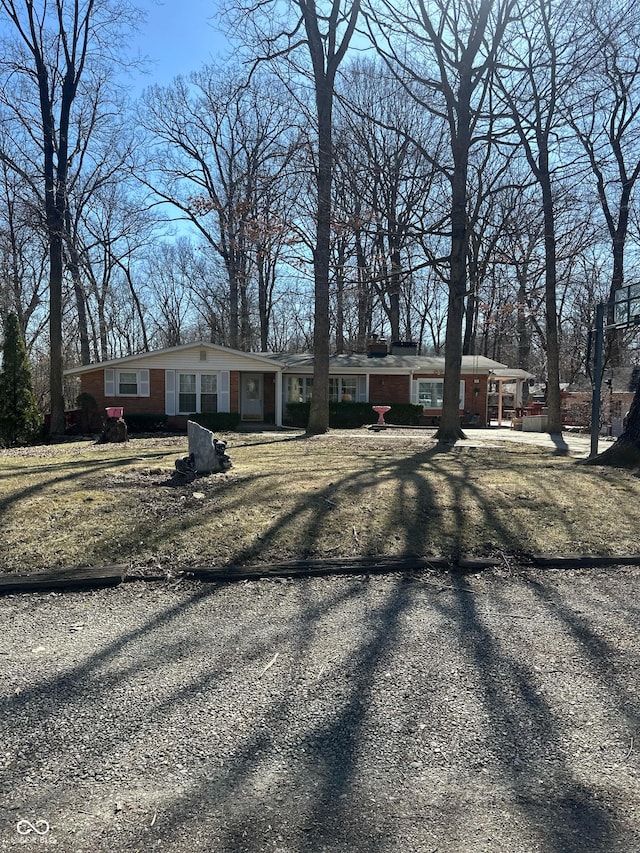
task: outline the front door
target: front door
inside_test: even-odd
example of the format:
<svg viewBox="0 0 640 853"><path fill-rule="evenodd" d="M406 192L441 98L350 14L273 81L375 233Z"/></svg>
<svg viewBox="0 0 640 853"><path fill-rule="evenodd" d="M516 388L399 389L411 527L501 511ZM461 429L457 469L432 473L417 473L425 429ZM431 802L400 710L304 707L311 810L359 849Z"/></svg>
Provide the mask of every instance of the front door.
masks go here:
<svg viewBox="0 0 640 853"><path fill-rule="evenodd" d="M241 387L241 416L243 420L263 420L264 416L263 405L263 378L262 374L246 374L242 374Z"/></svg>

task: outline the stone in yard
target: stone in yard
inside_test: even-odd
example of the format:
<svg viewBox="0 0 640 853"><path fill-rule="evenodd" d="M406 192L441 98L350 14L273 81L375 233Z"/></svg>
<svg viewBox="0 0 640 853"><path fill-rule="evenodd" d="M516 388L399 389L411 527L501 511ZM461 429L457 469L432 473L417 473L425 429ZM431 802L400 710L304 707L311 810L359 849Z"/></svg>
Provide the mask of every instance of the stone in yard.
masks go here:
<svg viewBox="0 0 640 853"><path fill-rule="evenodd" d="M226 442L216 439L211 431L192 421L187 421L189 452L193 457L195 468L199 474L206 474L224 471L231 467L231 462L226 452Z"/></svg>

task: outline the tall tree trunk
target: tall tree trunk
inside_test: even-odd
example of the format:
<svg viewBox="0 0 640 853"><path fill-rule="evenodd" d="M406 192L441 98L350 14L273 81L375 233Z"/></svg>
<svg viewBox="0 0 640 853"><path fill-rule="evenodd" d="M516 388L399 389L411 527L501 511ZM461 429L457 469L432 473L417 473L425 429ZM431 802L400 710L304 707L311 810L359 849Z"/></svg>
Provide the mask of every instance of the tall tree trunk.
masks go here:
<svg viewBox="0 0 640 853"><path fill-rule="evenodd" d="M547 429L550 434L562 433L559 360L559 344L556 275L556 252L555 219L547 150L543 144L539 159L539 178L542 192L545 235L544 241L545 251L545 316L547 371L547 400L548 416Z"/></svg>
<svg viewBox="0 0 640 853"><path fill-rule="evenodd" d="M614 308L615 294L624 284L624 257L629 221L631 193L637 176L634 172L634 178L623 183L621 192L617 225L611 232L613 268L609 294L609 304L607 310L607 324L614 324ZM606 330L608 363L612 367L620 367L622 363L621 340L620 330L613 328ZM624 167L621 151L617 159L623 171ZM610 218L609 225L612 229L613 222Z"/></svg>
<svg viewBox="0 0 640 853"><path fill-rule="evenodd" d="M135 288L129 265L125 265L122 261L117 261L118 265L124 273L128 283L129 289L137 314L143 339L143 345L145 353L149 351L149 344L147 335L146 326L139 298Z"/></svg>
<svg viewBox="0 0 640 853"><path fill-rule="evenodd" d="M531 344L531 340L528 328L525 309L526 301L526 288L525 286L526 276L524 272L519 282L517 310L517 367L524 370L529 370L529 365Z"/></svg>
<svg viewBox="0 0 640 853"><path fill-rule="evenodd" d="M355 250L356 256L358 289L357 294L357 314L358 322L356 348L358 352L365 352L366 343L371 331L371 309L370 286L367 263L363 243L362 229L357 228L355 232ZM355 213L356 219L360 220L361 209L360 202L357 201Z"/></svg>
<svg viewBox="0 0 640 853"><path fill-rule="evenodd" d="M449 289L445 352L445 367L442 417L436 436L440 444L450 444L465 436L460 427L459 403L462 350L462 331L464 315L464 304L467 285L467 255L468 247L467 194L468 164L471 136L471 94L469 76L462 76L456 107L457 133L453 145L454 166L451 181L451 240Z"/></svg>
<svg viewBox="0 0 640 853"><path fill-rule="evenodd" d="M344 273L345 255L345 250L344 241L340 240L337 249L336 291L336 324L335 322L336 350L337 353L343 353L345 349L344 326L344 291L345 277Z"/></svg>
<svg viewBox="0 0 640 853"><path fill-rule="evenodd" d="M585 464L605 465L615 467L623 467L636 468L640 467L640 381L635 392L634 398L625 422L625 427L623 432L615 442L607 447L603 452L586 460Z"/></svg>
<svg viewBox="0 0 640 853"><path fill-rule="evenodd" d="M229 283L229 346L233 349L239 349L239 296L238 273L233 252L232 250L227 258L227 268Z"/></svg>
<svg viewBox="0 0 640 853"><path fill-rule="evenodd" d="M314 253L314 299L315 311L314 334L314 361L313 392L307 429L308 434L323 434L329 429L329 270L331 219L331 197L333 162L332 137L332 107L333 85L325 81L323 86L317 83L316 99L318 114L317 226Z"/></svg>
<svg viewBox="0 0 640 853"><path fill-rule="evenodd" d="M49 262L49 291L50 373L49 377L50 395L50 433L52 437L64 435L65 426L63 380L63 356L62 333L63 300L62 296L64 267L63 254L64 208L66 197L66 170L60 175L60 157L64 154L64 150L58 152L58 167L57 171L54 160L56 146L55 131L48 90L48 75L43 63L39 63L38 70L43 137L45 192L45 205L47 229Z"/></svg>
<svg viewBox="0 0 640 853"><path fill-rule="evenodd" d="M73 232L69 208L67 207L65 214L65 223L68 264L72 280L78 318L78 329L80 340L81 364L86 365L90 363L90 345L87 320L86 299L86 294L82 283L79 258L76 241Z"/></svg>
<svg viewBox="0 0 640 853"><path fill-rule="evenodd" d="M50 433L52 437L63 436L65 429L65 413L63 386L63 345L62 328L63 306L62 290L63 274L63 251L62 228L57 231L50 231L49 242L49 282L50 316L49 325L50 339Z"/></svg>
<svg viewBox="0 0 640 853"><path fill-rule="evenodd" d="M266 352L268 347L269 323L268 289L269 281L269 274L268 267L264 259L263 249L261 245L256 245L256 254L258 258L257 265L258 287L258 304L260 335L260 346L262 352Z"/></svg>
<svg viewBox="0 0 640 853"><path fill-rule="evenodd" d="M401 257L397 235L392 234L390 238L391 249L390 254L391 267L389 281L389 314L391 337L391 341L398 341L402 340L400 325L400 301L402 270Z"/></svg>
<svg viewBox="0 0 640 853"><path fill-rule="evenodd" d="M105 313L105 299L104 294L101 296L97 295L97 306L98 320L100 351L100 360L104 361L109 359L108 346L108 330Z"/></svg>
<svg viewBox="0 0 640 853"><path fill-rule="evenodd" d="M476 338L477 308L478 268L476 256L477 249L475 246L474 249L469 251L468 274L468 291L466 303L463 344L462 353L465 355L475 354Z"/></svg>

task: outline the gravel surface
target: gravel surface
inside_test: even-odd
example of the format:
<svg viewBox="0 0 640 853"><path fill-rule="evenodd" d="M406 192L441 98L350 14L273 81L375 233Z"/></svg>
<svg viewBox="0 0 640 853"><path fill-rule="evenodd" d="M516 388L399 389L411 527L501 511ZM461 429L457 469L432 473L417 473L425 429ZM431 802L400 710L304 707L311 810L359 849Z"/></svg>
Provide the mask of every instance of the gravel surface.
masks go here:
<svg viewBox="0 0 640 853"><path fill-rule="evenodd" d="M0 850L54 848L61 851L198 851L432 853L640 851L640 653L638 647L640 569L544 572L506 570L467 576L441 573L220 584L127 584L115 589L69 594L17 595L0 599L3 710L0 719Z"/></svg>

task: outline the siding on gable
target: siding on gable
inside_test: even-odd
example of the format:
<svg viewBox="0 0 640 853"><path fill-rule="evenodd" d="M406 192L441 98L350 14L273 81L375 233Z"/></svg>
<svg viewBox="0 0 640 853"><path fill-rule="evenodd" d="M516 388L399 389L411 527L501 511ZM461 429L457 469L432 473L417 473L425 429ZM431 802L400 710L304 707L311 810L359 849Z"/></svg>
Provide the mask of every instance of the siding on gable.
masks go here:
<svg viewBox="0 0 640 853"><path fill-rule="evenodd" d="M120 370L135 370L144 368L155 369L174 369L178 372L198 372L207 371L214 372L235 370L253 372L262 372L269 368L263 360L252 358L251 354L244 354L221 350L217 351L208 351L206 361L200 361L200 347L189 350L150 354L111 365ZM274 370L278 368L274 364Z"/></svg>

